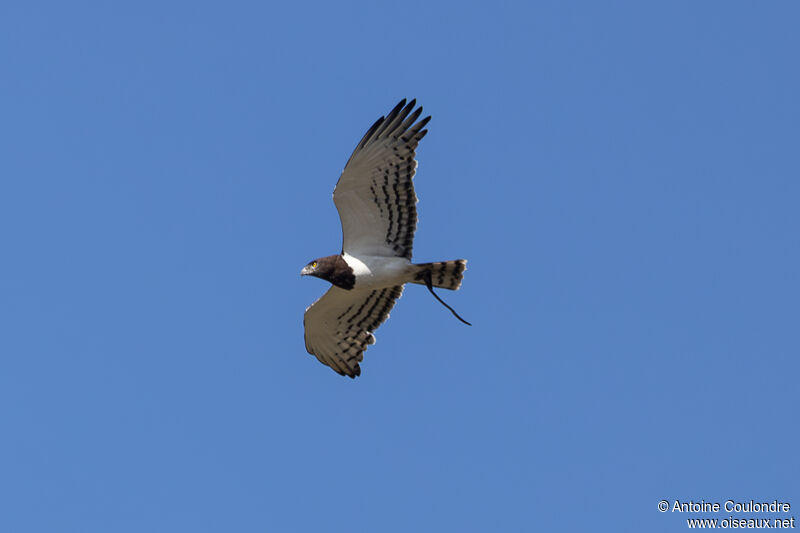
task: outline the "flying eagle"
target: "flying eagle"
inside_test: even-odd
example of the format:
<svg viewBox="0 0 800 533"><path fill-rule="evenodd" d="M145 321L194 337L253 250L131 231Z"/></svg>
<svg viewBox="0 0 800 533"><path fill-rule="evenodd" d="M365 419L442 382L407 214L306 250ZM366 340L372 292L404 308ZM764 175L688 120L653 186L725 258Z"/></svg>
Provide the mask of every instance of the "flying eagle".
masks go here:
<svg viewBox="0 0 800 533"><path fill-rule="evenodd" d="M422 284L463 323L470 325L435 294L432 287L456 290L460 288L467 261L463 259L421 264L411 264L413 240L417 224L416 197L412 180L416 170L415 149L428 131L423 127L430 121L430 116L418 121L423 107L413 110L417 102L403 100L385 117L379 118L361 139L347 163L334 190L333 199L339 213L343 235L342 253L313 260L302 269L301 274L315 276L330 282L332 286L324 295L305 310L304 321L306 350L339 374L354 378L360 374L359 364L368 345L376 343L373 333L387 318L397 299L401 296L405 283Z"/></svg>

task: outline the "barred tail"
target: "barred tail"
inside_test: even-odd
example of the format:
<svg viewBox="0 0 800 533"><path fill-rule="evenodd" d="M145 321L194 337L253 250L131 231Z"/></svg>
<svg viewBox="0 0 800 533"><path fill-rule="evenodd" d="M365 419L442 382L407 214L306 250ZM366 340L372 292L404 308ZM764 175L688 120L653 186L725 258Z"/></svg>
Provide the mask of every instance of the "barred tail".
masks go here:
<svg viewBox="0 0 800 533"><path fill-rule="evenodd" d="M460 288L463 278L463 273L466 269L466 265L467 261L463 259L449 261L418 264L414 265L417 271L412 282L419 284L426 285L426 272L430 272L430 277L433 287L455 290Z"/></svg>

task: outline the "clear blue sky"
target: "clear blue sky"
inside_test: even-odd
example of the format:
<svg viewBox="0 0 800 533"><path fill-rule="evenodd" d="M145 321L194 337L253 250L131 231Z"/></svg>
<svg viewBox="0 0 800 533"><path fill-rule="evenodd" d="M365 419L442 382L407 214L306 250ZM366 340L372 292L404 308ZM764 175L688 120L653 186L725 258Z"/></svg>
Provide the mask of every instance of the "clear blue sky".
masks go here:
<svg viewBox="0 0 800 533"><path fill-rule="evenodd" d="M658 500L788 500L799 518L800 231L800 34L797 2L709 2L439 2L182 3L4 2L0 12L0 532L684 531L686 516L657 512ZM416 98L434 118L419 149L417 262L466 257L470 263L462 291L442 294L474 327L461 325L420 286L409 287L366 354L359 380L342 379L304 352L302 311L326 290L326 282L298 276L308 260L339 251L342 236L330 193L351 151L371 123L403 97Z"/></svg>

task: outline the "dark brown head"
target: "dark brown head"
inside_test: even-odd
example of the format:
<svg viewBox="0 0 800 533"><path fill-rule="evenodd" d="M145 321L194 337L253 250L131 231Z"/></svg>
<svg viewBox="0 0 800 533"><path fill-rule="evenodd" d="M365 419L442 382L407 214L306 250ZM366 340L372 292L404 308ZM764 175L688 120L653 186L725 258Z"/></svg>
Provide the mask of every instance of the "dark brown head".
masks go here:
<svg viewBox="0 0 800 533"><path fill-rule="evenodd" d="M326 280L335 285L344 289L352 289L355 284L355 277L352 269L347 263L341 255L334 255L316 259L307 264L301 271L301 276L310 275Z"/></svg>

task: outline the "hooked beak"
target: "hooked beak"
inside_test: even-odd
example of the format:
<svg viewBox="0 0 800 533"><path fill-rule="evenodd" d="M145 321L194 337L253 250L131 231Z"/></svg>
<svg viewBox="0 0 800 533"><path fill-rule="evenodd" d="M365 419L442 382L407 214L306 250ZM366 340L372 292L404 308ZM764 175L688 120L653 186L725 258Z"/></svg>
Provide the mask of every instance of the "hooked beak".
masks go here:
<svg viewBox="0 0 800 533"><path fill-rule="evenodd" d="M311 270L309 266L306 266L301 270L300 275L303 276L309 275L311 272Z"/></svg>

